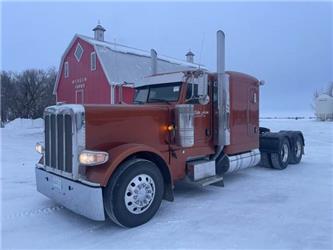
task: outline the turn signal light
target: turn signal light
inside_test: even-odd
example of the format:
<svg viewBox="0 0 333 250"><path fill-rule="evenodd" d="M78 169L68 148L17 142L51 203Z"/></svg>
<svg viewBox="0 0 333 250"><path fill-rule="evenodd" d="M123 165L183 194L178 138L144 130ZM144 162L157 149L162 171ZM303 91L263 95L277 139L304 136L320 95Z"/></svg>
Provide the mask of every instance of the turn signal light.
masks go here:
<svg viewBox="0 0 333 250"><path fill-rule="evenodd" d="M96 151L84 150L80 153L79 158L80 164L84 165L89 166L99 165L104 163L108 161L109 157L108 153L106 152L100 151Z"/></svg>
<svg viewBox="0 0 333 250"><path fill-rule="evenodd" d="M38 142L37 144L36 142L35 149L39 154L43 154L44 152L44 145L40 142Z"/></svg>
<svg viewBox="0 0 333 250"><path fill-rule="evenodd" d="M174 130L174 125L169 125L168 127L167 125L167 130L170 131Z"/></svg>

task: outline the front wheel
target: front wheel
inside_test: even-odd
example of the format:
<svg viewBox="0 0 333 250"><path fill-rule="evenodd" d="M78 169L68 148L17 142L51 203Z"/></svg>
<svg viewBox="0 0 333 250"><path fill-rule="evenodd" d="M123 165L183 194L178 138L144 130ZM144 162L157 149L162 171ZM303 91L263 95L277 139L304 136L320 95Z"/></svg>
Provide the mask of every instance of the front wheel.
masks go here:
<svg viewBox="0 0 333 250"><path fill-rule="evenodd" d="M285 136L282 140L282 142L280 145L279 152L277 153L271 153L270 157L271 159L272 166L274 169L278 169L280 170L284 169L288 166L290 157L290 145L288 140Z"/></svg>
<svg viewBox="0 0 333 250"><path fill-rule="evenodd" d="M162 201L164 189L164 181L160 171L156 165L152 162L144 159L135 159L123 163L111 179L104 191L104 204L107 215L116 223L125 227L134 227L145 223L153 217L157 211Z"/></svg>

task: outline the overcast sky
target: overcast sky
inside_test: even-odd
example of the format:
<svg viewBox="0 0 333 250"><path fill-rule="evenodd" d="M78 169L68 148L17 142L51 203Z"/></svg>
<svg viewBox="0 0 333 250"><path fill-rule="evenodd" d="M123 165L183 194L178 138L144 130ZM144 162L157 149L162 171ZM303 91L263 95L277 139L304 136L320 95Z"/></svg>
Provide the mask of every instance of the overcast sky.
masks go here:
<svg viewBox="0 0 333 250"><path fill-rule="evenodd" d="M138 48L148 50L155 48L159 54L184 59L186 53L190 48L195 54L195 61L204 64L211 70L216 69L216 31L221 28L226 34L226 69L244 72L266 81L266 85L261 88L261 114L296 113L311 113L310 106L314 90L326 87L329 81L333 81L333 2L311 3L270 2L236 3L229 2L195 3L157 3L75 2L41 3L43 2L17 3L4 2L2 6L2 69L16 71L33 68L47 69L54 66L58 68L61 56L75 33L93 36L92 29L99 19L106 30L105 39Z"/></svg>

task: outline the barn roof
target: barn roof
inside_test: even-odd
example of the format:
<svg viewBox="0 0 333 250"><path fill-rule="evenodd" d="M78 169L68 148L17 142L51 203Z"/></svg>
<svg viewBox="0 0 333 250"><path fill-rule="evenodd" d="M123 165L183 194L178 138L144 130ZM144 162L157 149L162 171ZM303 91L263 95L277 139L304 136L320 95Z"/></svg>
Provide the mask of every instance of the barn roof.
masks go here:
<svg viewBox="0 0 333 250"><path fill-rule="evenodd" d="M151 59L150 52L115 43L105 42L99 41L92 38L81 35L79 35L80 38L95 46L95 49L110 83L109 84L126 82L131 83L136 83L142 80L146 76L151 75ZM163 73L198 68L199 65L161 56L157 56L157 69L158 73Z"/></svg>
<svg viewBox="0 0 333 250"><path fill-rule="evenodd" d="M319 100L328 99L333 99L333 96L329 96L331 95L325 93L318 95L319 96L315 99Z"/></svg>
<svg viewBox="0 0 333 250"><path fill-rule="evenodd" d="M143 78L151 74L151 57L150 52L120 44L96 40L96 39L82 35L76 34L63 56L54 91L55 93L58 83L64 58L67 54L72 45L77 38L80 38L85 41L94 46L96 52L103 69L110 84L120 84L124 82L135 84L141 82ZM186 70L200 68L207 69L201 65L187 62L164 56L157 56L157 73L163 73Z"/></svg>

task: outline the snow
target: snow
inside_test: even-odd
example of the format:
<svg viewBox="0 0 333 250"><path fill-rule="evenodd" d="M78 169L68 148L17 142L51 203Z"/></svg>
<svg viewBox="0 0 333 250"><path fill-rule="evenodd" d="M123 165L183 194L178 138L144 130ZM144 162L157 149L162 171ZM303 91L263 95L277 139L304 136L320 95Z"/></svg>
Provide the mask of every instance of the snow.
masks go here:
<svg viewBox="0 0 333 250"><path fill-rule="evenodd" d="M42 128L42 127L44 123L43 119L40 118L38 119L33 120L31 119L17 118L6 125L6 128L9 129L31 129Z"/></svg>
<svg viewBox="0 0 333 250"><path fill-rule="evenodd" d="M224 188L212 186L201 188L184 183L177 183L174 202L163 202L158 212L150 222L137 228L129 229L121 228L110 222L95 222L75 214L56 204L36 191L34 176L34 165L38 160L39 156L34 150L35 143L42 140L42 128L34 125L28 126L29 121L17 120L0 130L2 134L2 156L1 160L2 170L2 248L7 249L25 248L60 249L78 248L131 249L219 249L223 248L246 249L333 249L333 243L333 153L333 122L320 122L313 120L302 120L270 119L261 121L261 125L277 130L285 129L304 131L306 143L305 154L300 165L290 165L285 171L280 171L258 167L248 169L226 176Z"/></svg>
<svg viewBox="0 0 333 250"><path fill-rule="evenodd" d="M110 49L112 48L96 45L95 49L102 64L102 66L107 76L110 83L123 83L121 82L135 83L142 82L144 77L151 75L151 58L147 56L143 56L135 54L129 53L121 53L116 49ZM157 58L157 72L162 73L195 69L195 68L186 65L173 63Z"/></svg>
<svg viewBox="0 0 333 250"><path fill-rule="evenodd" d="M65 111L69 111L69 110L74 113L79 113L84 112L84 106L80 104L55 104L57 105L50 106L45 109L45 111L49 111L54 112L56 111L56 113L61 113Z"/></svg>
<svg viewBox="0 0 333 250"><path fill-rule="evenodd" d="M108 79L109 83L123 83L121 82L135 83L142 82L144 77L151 75L151 57L150 52L116 43L112 43L104 41L99 41L83 35L75 35L78 37L93 45L97 53L105 73ZM157 72L162 73L187 70L200 68L205 69L202 65L187 62L165 56L158 55L157 60Z"/></svg>
<svg viewBox="0 0 333 250"><path fill-rule="evenodd" d="M115 51L140 56L147 57L151 58L150 52L149 52L145 50L132 47L117 43L110 42L104 41L100 41L90 37L84 35L80 35L78 34L77 36L82 39L89 43L99 46L108 48ZM192 63L167 56L163 56L159 55L158 59L174 64L182 65L187 66L193 68L205 68L204 66L196 63Z"/></svg>

